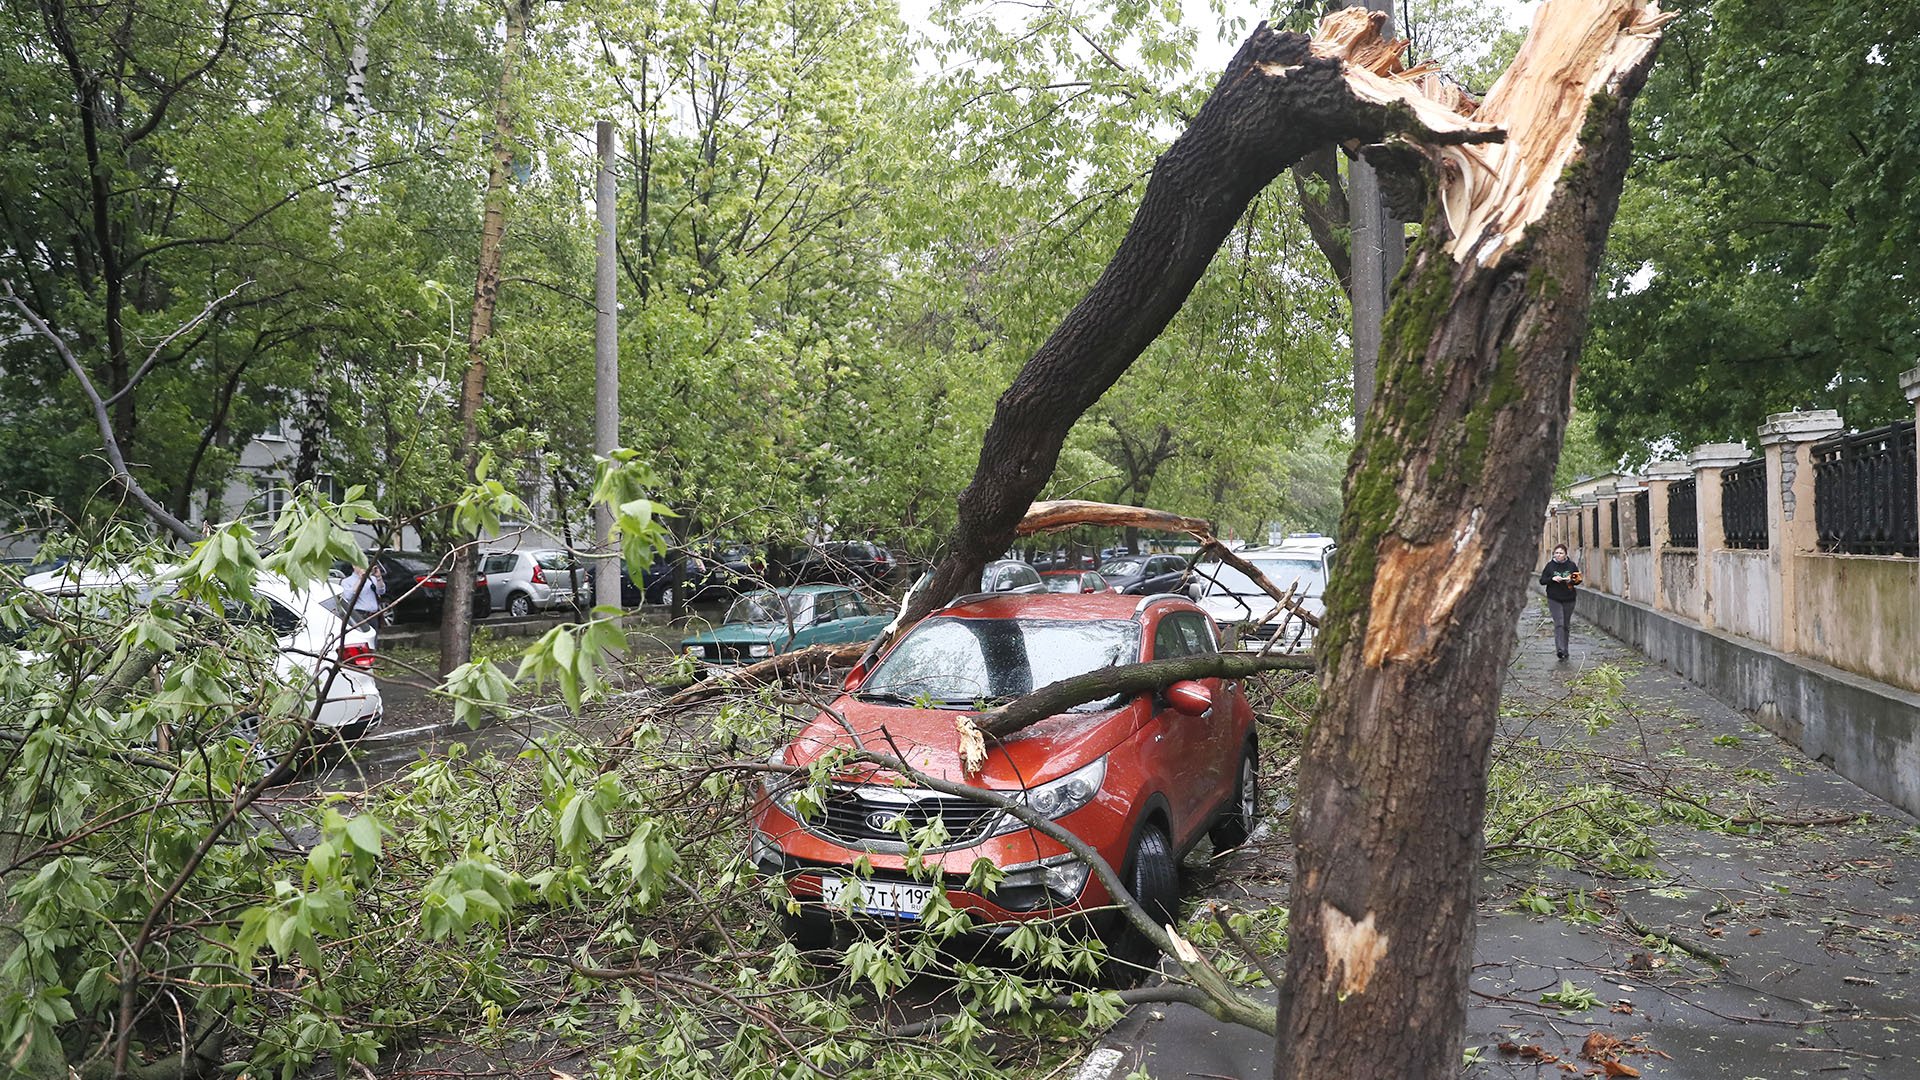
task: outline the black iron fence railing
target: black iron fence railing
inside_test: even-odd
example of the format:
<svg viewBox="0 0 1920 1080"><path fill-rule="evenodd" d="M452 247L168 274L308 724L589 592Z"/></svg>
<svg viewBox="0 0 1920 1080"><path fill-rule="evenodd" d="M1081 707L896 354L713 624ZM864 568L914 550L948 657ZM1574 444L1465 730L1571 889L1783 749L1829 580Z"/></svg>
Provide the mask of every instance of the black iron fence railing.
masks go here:
<svg viewBox="0 0 1920 1080"><path fill-rule="evenodd" d="M1765 458L1757 458L1726 469L1721 475L1722 495L1721 513L1726 548L1766 550L1769 546Z"/></svg>
<svg viewBox="0 0 1920 1080"><path fill-rule="evenodd" d="M1646 547L1651 546L1651 505L1650 492L1644 490L1633 494L1633 511L1635 523L1635 546Z"/></svg>
<svg viewBox="0 0 1920 1080"><path fill-rule="evenodd" d="M1813 445L1816 521L1822 549L1834 553L1920 556L1920 495L1916 494L1916 422L1906 421L1859 433L1828 438Z"/></svg>
<svg viewBox="0 0 1920 1080"><path fill-rule="evenodd" d="M1695 479L1689 478L1672 482L1668 488L1668 503L1669 545L1678 548L1698 548L1697 483Z"/></svg>

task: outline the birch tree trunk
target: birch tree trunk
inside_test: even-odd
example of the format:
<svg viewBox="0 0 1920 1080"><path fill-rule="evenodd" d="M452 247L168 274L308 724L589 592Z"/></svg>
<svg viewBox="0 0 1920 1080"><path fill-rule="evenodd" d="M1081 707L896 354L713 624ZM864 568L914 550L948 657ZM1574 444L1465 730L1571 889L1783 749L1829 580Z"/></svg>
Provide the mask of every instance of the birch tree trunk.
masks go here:
<svg viewBox="0 0 1920 1080"><path fill-rule="evenodd" d="M532 0L507 0L507 33L494 116L495 129L485 197L476 280L469 327L468 360L462 381L458 410L460 429L458 460L465 478L472 482L479 460L479 417L484 405L488 365L487 342L491 338L503 256L508 175L513 156L515 79L524 51ZM440 674L444 676L470 659L472 596L476 576L474 546L462 542L455 547L442 613Z"/></svg>

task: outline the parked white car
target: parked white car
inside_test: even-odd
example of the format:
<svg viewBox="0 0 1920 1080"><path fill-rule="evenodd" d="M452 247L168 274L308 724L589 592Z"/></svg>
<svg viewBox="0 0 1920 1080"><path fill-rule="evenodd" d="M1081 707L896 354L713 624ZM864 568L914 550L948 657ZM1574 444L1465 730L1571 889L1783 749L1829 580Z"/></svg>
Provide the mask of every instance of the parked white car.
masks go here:
<svg viewBox="0 0 1920 1080"><path fill-rule="evenodd" d="M1230 628L1243 647L1262 647L1278 632L1283 636L1279 648L1311 648L1315 631L1296 618L1266 617L1276 609L1276 601L1247 575L1224 563L1210 561L1195 569L1200 581L1199 602L1223 629ZM1234 553L1250 563L1283 592L1298 586L1302 608L1318 618L1325 611L1323 598L1335 543L1325 536L1295 536L1275 546L1243 549Z"/></svg>
<svg viewBox="0 0 1920 1080"><path fill-rule="evenodd" d="M590 568L563 549L537 549L523 551L491 553L483 555L479 572L485 576L494 610L503 610L511 617L524 617L534 612L574 606L590 607L593 599L593 585Z"/></svg>
<svg viewBox="0 0 1920 1080"><path fill-rule="evenodd" d="M262 573L253 584L262 604L258 612L230 613L230 618L264 621L274 635L279 650L274 666L277 677L318 704L312 714L316 730L346 740L358 738L383 719L383 699L371 671L377 652L377 632L371 627L349 625L340 615L347 610L333 582L323 582L298 590L278 576ZM49 596L79 596L89 591L122 588L131 590L134 596L150 596L169 588L164 567L148 577L123 569L85 569L72 565L27 577L22 586Z"/></svg>

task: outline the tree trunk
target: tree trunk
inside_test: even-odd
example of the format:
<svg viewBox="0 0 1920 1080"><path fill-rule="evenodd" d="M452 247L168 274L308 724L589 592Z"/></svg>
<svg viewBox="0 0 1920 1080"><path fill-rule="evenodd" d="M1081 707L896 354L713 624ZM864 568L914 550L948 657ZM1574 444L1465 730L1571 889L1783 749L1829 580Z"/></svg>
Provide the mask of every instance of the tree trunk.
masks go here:
<svg viewBox="0 0 1920 1080"><path fill-rule="evenodd" d="M495 130L484 205L481 240L469 331L469 354L459 400L460 440L458 450L460 467L466 480L472 482L479 459L479 416L484 405L488 360L486 346L491 336L503 255L508 171L513 158L515 77L524 50L531 0L507 0L507 32L495 111ZM474 548L469 543L456 543L442 612L440 674L444 676L471 659L471 597L476 577Z"/></svg>
<svg viewBox="0 0 1920 1080"><path fill-rule="evenodd" d="M1565 422L1590 294L1627 163L1626 109L1646 77L1663 19L1649 2L1556 0L1539 11L1528 44L1473 118L1505 128L1510 140L1501 147L1447 149L1433 206L1384 326L1378 387L1346 480L1341 543L1318 644L1322 698L1303 758L1294 834L1297 849L1288 968L1279 1003L1278 1078L1450 1077L1458 1071L1473 934L1489 749L1502 685Z"/></svg>

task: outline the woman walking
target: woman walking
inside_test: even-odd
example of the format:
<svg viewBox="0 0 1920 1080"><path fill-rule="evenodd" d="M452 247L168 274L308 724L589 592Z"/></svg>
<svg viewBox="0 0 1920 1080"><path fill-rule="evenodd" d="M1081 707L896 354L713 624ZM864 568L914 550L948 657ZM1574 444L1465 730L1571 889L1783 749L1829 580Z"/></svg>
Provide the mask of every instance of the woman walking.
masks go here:
<svg viewBox="0 0 1920 1080"><path fill-rule="evenodd" d="M1546 587L1547 600L1554 627L1556 655L1561 660L1568 659L1570 622L1576 599L1575 588L1582 580L1579 568L1569 559L1567 547L1558 544L1553 550L1552 557L1540 574L1539 583Z"/></svg>

